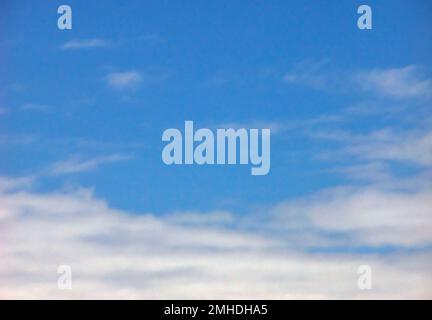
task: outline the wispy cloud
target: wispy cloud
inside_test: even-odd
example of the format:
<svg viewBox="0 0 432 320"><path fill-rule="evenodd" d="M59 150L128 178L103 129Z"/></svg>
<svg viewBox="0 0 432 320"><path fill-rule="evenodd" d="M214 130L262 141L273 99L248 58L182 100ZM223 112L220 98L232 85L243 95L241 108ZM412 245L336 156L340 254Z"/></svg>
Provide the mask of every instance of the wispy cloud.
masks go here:
<svg viewBox="0 0 432 320"><path fill-rule="evenodd" d="M248 130L251 129L270 129L272 134L277 134L283 132L285 129L283 123L275 121L270 121L260 120L254 119L256 120L249 120L240 122L226 122L218 124L211 126L215 128L226 129L232 128L237 130L243 128Z"/></svg>
<svg viewBox="0 0 432 320"><path fill-rule="evenodd" d="M72 40L63 44L60 49L67 50L76 49L97 48L105 47L109 46L109 42L105 40L99 39L86 39L82 40Z"/></svg>
<svg viewBox="0 0 432 320"><path fill-rule="evenodd" d="M7 113L7 109L6 108L0 107L0 115L6 114Z"/></svg>
<svg viewBox="0 0 432 320"><path fill-rule="evenodd" d="M116 88L124 88L136 85L141 82L142 78L141 74L139 72L135 71L128 71L124 72L117 72L111 73L106 76L106 80L109 86Z"/></svg>
<svg viewBox="0 0 432 320"><path fill-rule="evenodd" d="M409 66L401 68L381 69L376 69L368 71L364 71L360 72L355 76L362 89L368 91L384 96L399 98L403 98L424 97L432 94L432 80L422 76L419 69L414 66Z"/></svg>
<svg viewBox="0 0 432 320"><path fill-rule="evenodd" d="M311 87L315 89L325 90L337 93L355 92L360 91L384 97L397 99L408 98L418 98L430 96L432 91L432 80L426 77L421 73L419 68L413 65L397 68L362 70L348 70L336 69L329 67L327 63L321 62L309 62L298 63L292 70L284 74L283 81L288 84L296 84Z"/></svg>
<svg viewBox="0 0 432 320"><path fill-rule="evenodd" d="M357 156L372 160L403 161L425 166L432 166L432 131L423 132L419 131L399 133L391 130L379 130L381 131L372 132L369 136L370 140L360 139L359 143L350 146L346 148L348 152Z"/></svg>
<svg viewBox="0 0 432 320"><path fill-rule="evenodd" d="M422 190L407 192L383 190L372 187L342 187L332 190L328 190L308 199L279 206L275 212L280 220L279 227L295 225L302 221L301 228L312 230L318 230L324 234L328 232L333 235L338 234L339 238L330 239L332 246L343 246L347 247L372 246L427 246L432 244L432 214L432 190ZM314 246L327 246L322 244L329 240L324 235L322 242L314 241Z"/></svg>
<svg viewBox="0 0 432 320"><path fill-rule="evenodd" d="M127 71L121 72L112 72L105 76L105 79L110 87L121 89L134 87L140 84L145 86L158 84L164 81L170 77L169 71L157 68L149 68L151 69L141 72L134 70Z"/></svg>
<svg viewBox="0 0 432 320"><path fill-rule="evenodd" d="M33 177L13 177L15 178L8 177L4 177L0 176L0 192L4 192L20 190L24 190L31 186L35 178Z"/></svg>
<svg viewBox="0 0 432 320"><path fill-rule="evenodd" d="M346 131L326 131L315 133L314 137L321 139L332 140L341 143L342 147L333 153L336 155L348 155L353 156L359 159L370 161L392 161L405 162L428 167L432 166L432 131L419 129L403 130L381 129L360 135L353 134Z"/></svg>
<svg viewBox="0 0 432 320"><path fill-rule="evenodd" d="M49 172L53 175L68 174L84 172L94 170L100 166L106 164L129 160L133 157L129 155L119 154L113 154L106 156L102 156L84 160L74 157L68 160L59 162L53 165Z"/></svg>

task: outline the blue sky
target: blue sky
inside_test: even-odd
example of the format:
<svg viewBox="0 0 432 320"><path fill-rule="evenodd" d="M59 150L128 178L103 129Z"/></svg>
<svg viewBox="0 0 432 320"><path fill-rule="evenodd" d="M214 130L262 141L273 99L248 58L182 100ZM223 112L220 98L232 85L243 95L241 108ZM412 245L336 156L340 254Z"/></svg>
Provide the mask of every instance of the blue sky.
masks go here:
<svg viewBox="0 0 432 320"><path fill-rule="evenodd" d="M43 195L80 189L92 189L92 197L105 201L108 207L135 215L149 212L156 217L165 217L177 212L228 212L236 217L228 220L234 228L256 230L262 217L277 216L270 226L287 223L289 231L262 228L258 233L280 233L288 243L292 234L320 234L306 246L305 253L324 245L324 251L383 253L389 249L430 251L430 213L427 209L431 170L432 4L428 1L366 1L373 11L373 30L358 30L357 23L359 1L219 1L215 2L181 1L69 1L2 1L0 40L0 175L22 187L26 193ZM193 120L196 127L217 128L227 126L251 128L271 128L271 170L267 176L250 176L250 166L167 166L161 161L162 133L167 128L183 128L185 120ZM355 218L346 222L346 228L318 219L311 225L303 225L302 215L314 217L323 208L343 212L357 206L364 208L397 208L401 202L409 209L418 206L422 222L425 212L424 237L411 241L402 238L417 228L392 236L355 238L369 227ZM57 7L65 2L73 8L73 29L62 31L57 28ZM383 222L371 227L374 231L394 227L384 209ZM340 237L351 241L326 245L325 241ZM336 222L344 217L331 213L328 219ZM290 226L291 211L296 212L294 226ZM257 221L244 221L257 216ZM353 217L361 212L353 209Z"/></svg>
<svg viewBox="0 0 432 320"><path fill-rule="evenodd" d="M3 90L3 104L12 110L5 117L7 134L30 135L37 140L30 145L3 147L8 159L1 169L6 174L27 174L41 169L46 165L76 154L84 158L115 153L133 154L133 160L106 166L92 173L84 172L72 177L48 178L41 182L41 188L56 186L67 180L97 187L95 191L116 206L140 211L147 210L163 212L174 209L208 209L233 198L242 206L254 202L259 204L301 195L341 182L340 177L325 172L333 164L315 160L317 153L328 146L311 142L307 134L320 129L319 123L308 128L291 129L272 136L272 170L267 177L249 177L247 167L166 167L160 160L162 130L172 127L182 127L184 120L193 119L197 126L205 127L222 123L276 123L284 129L294 123L334 114L351 105L371 98L367 93L350 90L341 94L325 92L284 83L283 75L302 63L322 64L324 69L346 69L353 72L364 69L404 67L414 62L423 69L430 65L431 39L429 5L426 1L409 2L403 1L370 3L373 7L374 29L370 32L357 30L356 1L311 4L284 1L245 3L209 4L129 1L126 6L107 0L103 6L96 2L70 2L73 12L73 30L61 31L56 28L56 3L47 2L35 7L25 1L5 3L7 27L1 46L6 49L6 81L21 86L23 90ZM145 78L137 87L114 90L103 79L111 72L131 71L142 73ZM349 123L333 123L326 127L353 130L360 133L380 126L383 119L360 119ZM70 41L98 39L107 43L96 47L61 50L62 45ZM29 104L40 106L26 111L18 112L19 107ZM79 140L88 140L95 143L79 145Z"/></svg>

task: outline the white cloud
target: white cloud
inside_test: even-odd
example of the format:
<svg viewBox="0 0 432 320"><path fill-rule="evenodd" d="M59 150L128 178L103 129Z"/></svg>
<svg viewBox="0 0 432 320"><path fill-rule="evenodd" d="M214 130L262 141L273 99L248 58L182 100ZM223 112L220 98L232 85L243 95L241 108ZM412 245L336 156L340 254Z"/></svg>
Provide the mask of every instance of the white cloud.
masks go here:
<svg viewBox="0 0 432 320"><path fill-rule="evenodd" d="M194 225L205 225L209 224L214 226L219 224L223 225L225 224L229 224L235 221L235 219L231 213L226 211L216 211L214 212L208 213L204 215L199 212L186 212L172 213L168 216L166 218L167 221L174 222L179 224Z"/></svg>
<svg viewBox="0 0 432 320"><path fill-rule="evenodd" d="M1 260L0 269L0 298L131 298L170 299L263 298L267 299L292 298L432 298L431 254L362 255L358 254L307 254L300 251L287 250L284 246L284 238L275 233L265 235L261 233L196 223L199 213L190 214L193 224L184 224L189 214L182 215L181 223L168 217L158 217L151 214L134 214L110 208L104 201L96 198L86 188L67 193L30 193L23 191L1 194L0 223ZM342 218L343 204L334 203L333 207L339 214L335 217L321 215L318 206L311 211L314 223L331 229L340 227L334 218ZM373 271L373 289L369 291L357 290L357 267L362 264L369 264ZM70 264L73 274L73 290L57 290L57 267L61 264ZM373 227L374 219L364 219L359 215L360 225L365 228ZM373 198L365 208L375 211ZM376 227L386 226L379 215ZM413 224L408 219L399 219L395 222ZM344 221L350 229L353 222L346 217ZM202 213L198 221L204 221L207 215ZM210 221L221 214L210 214ZM412 204L425 199L413 198Z"/></svg>
<svg viewBox="0 0 432 320"><path fill-rule="evenodd" d="M119 88L123 88L132 86L138 84L142 79L142 78L141 74L136 71L128 71L124 72L119 72L111 73L106 76L107 83L112 87Z"/></svg>
<svg viewBox="0 0 432 320"><path fill-rule="evenodd" d="M341 174L349 177L350 179L359 181L368 182L372 182L375 184L383 185L394 184L395 182L392 175L389 166L385 163L380 161L348 165L343 167L339 167L333 168L328 170L328 172Z"/></svg>
<svg viewBox="0 0 432 320"><path fill-rule="evenodd" d="M432 80L422 77L418 69L414 65L401 68L381 69L376 69L368 71L360 72L356 75L356 79L363 89L384 96L396 98L409 98L430 96L432 89Z"/></svg>
<svg viewBox="0 0 432 320"><path fill-rule="evenodd" d="M50 168L50 173L54 175L76 173L90 171L96 169L103 164L107 164L116 162L129 160L132 158L130 155L116 154L106 156L102 156L84 160L74 157L70 159L65 161L61 161L53 165L51 169Z"/></svg>
<svg viewBox="0 0 432 320"><path fill-rule="evenodd" d="M101 39L87 39L85 40L74 40L67 42L60 47L64 50L78 49L93 48L107 47L110 43L106 41Z"/></svg>
<svg viewBox="0 0 432 320"><path fill-rule="evenodd" d="M388 130L381 130L372 133L364 139L370 138L368 141L363 139L359 143L347 148L347 151L360 157L373 160L407 161L413 163L426 166L432 166L432 131L416 131L405 133L400 133Z"/></svg>
<svg viewBox="0 0 432 320"><path fill-rule="evenodd" d="M282 204L274 209L274 213L281 225L289 225L294 222L301 228L306 228L323 233L330 232L344 237L340 239L331 241L330 245L359 246L402 246L410 247L432 245L432 190L420 190L407 192L382 190L371 187L356 188L348 187L327 191L313 197L297 202ZM326 244L315 243L315 246L325 246L329 244L328 240Z"/></svg>
<svg viewBox="0 0 432 320"><path fill-rule="evenodd" d="M32 177L19 177L13 178L0 176L0 192L4 192L18 190L16 189L22 190L28 188L33 182L34 178Z"/></svg>
<svg viewBox="0 0 432 320"><path fill-rule="evenodd" d="M432 131L423 129L399 130L385 129L381 129L360 135L355 135L345 131L331 131L314 133L313 136L320 139L334 140L343 144L342 148L336 150L333 154L346 156L347 155L353 156L358 159L366 161L390 161L405 162L421 166L429 167L432 166Z"/></svg>
<svg viewBox="0 0 432 320"><path fill-rule="evenodd" d="M288 84L297 84L307 86L312 88L334 92L341 92L358 91L371 93L375 95L398 99L403 98L415 98L430 97L432 90L432 80L423 76L419 69L415 66L411 65L399 68L376 69L356 71L344 70L332 70L323 62L303 62L298 64L290 71L284 74L283 81Z"/></svg>

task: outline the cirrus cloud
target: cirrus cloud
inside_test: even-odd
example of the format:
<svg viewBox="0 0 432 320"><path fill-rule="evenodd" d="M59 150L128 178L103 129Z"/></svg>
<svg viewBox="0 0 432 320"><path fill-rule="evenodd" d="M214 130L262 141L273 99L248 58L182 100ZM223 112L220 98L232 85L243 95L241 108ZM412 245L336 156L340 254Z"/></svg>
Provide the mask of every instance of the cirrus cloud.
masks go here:
<svg viewBox="0 0 432 320"><path fill-rule="evenodd" d="M109 86L116 88L124 88L133 86L137 84L141 81L142 77L140 73L136 71L127 71L123 72L117 72L111 73L106 76L106 80Z"/></svg>
<svg viewBox="0 0 432 320"><path fill-rule="evenodd" d="M72 40L65 43L61 46L62 51L63 50L67 50L95 48L107 47L109 44L109 42L105 40L101 39L83 39L81 40Z"/></svg>

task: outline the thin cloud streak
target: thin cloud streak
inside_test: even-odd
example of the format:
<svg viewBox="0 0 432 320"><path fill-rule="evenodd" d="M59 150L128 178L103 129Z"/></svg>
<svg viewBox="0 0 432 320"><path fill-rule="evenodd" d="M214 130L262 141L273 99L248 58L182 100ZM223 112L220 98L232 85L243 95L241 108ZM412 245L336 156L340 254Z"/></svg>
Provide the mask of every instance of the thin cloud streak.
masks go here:
<svg viewBox="0 0 432 320"><path fill-rule="evenodd" d="M109 42L105 40L101 39L87 39L85 40L72 40L63 44L61 47L62 50L71 50L82 49L97 48L101 48L109 46Z"/></svg>
<svg viewBox="0 0 432 320"><path fill-rule="evenodd" d="M419 69L414 66L409 66L401 68L381 69L376 69L368 71L360 72L355 76L357 81L361 86L363 90L375 93L382 96L397 98L406 98L427 97L431 95L432 91L432 80L421 76Z"/></svg>
<svg viewBox="0 0 432 320"><path fill-rule="evenodd" d="M314 62L306 61L298 64L290 71L283 75L282 80L289 85L301 85L324 91L339 93L355 92L359 91L388 98L397 99L427 98L431 96L432 88L432 79L425 77L417 66L411 65L398 68L380 68L356 71L331 69L323 62Z"/></svg>
<svg viewBox="0 0 432 320"><path fill-rule="evenodd" d="M50 174L53 175L69 174L85 172L97 169L101 165L123 161L131 160L133 157L129 155L117 154L112 154L114 155L102 156L84 160L79 159L75 157L68 160L59 162L53 165L50 170Z"/></svg>
<svg viewBox="0 0 432 320"><path fill-rule="evenodd" d="M135 71L128 71L124 72L116 72L108 74L105 78L109 86L113 87L114 88L124 88L133 86L141 82L142 78L141 74L139 72Z"/></svg>

